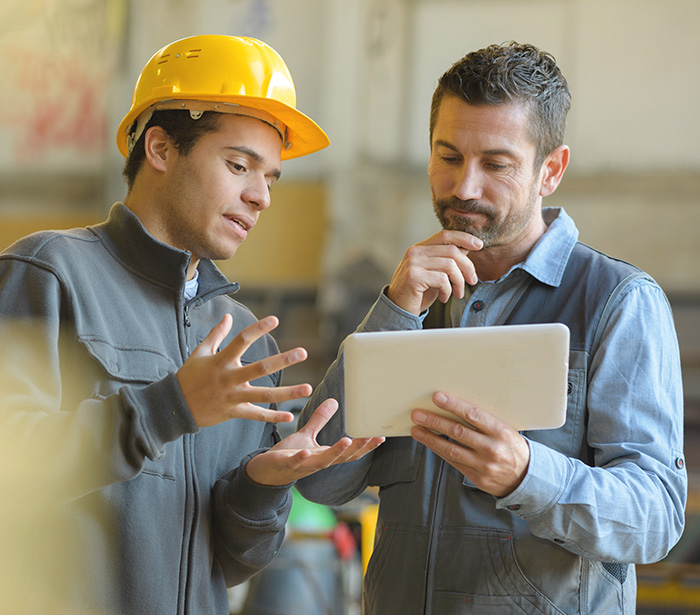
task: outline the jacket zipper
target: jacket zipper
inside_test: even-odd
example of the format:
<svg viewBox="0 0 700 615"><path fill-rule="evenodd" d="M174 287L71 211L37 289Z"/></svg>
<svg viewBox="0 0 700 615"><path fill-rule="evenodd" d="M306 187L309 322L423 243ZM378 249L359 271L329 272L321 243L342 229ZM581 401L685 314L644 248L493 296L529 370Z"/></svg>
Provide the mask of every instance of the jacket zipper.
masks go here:
<svg viewBox="0 0 700 615"><path fill-rule="evenodd" d="M444 471L446 462L435 455L439 462L436 479L436 488L434 498L434 504L431 511L433 517L428 519L430 530L428 547L427 551L428 553L424 608L423 611L425 615L429 615L432 611L430 606L432 602L434 583L434 565L437 549L439 542L438 537L444 508L444 504L442 496ZM435 454L426 449L425 454Z"/></svg>
<svg viewBox="0 0 700 615"><path fill-rule="evenodd" d="M191 599L188 589L191 583L190 574L190 566L193 555L195 524L197 505L194 462L192 434L183 434L180 444L182 448L183 458L183 468L185 479L185 488L182 541L181 550L180 585L179 591L180 596L178 608L179 614L184 615L189 612ZM190 304L185 304L183 308L183 322L182 333L184 344L184 351L183 362L188 358L192 350L190 346L191 322L189 315Z"/></svg>

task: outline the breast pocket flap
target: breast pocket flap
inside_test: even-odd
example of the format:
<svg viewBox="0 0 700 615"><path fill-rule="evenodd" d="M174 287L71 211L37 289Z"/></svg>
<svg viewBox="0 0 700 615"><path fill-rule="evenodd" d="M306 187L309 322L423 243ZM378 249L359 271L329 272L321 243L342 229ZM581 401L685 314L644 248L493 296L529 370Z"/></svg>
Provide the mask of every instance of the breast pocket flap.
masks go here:
<svg viewBox="0 0 700 615"><path fill-rule="evenodd" d="M108 341L90 336L79 336L79 340L90 354L105 370L113 379L125 382L137 382L148 383L157 381L162 379L172 372L176 371L178 367L173 360L156 349L145 347L119 347Z"/></svg>

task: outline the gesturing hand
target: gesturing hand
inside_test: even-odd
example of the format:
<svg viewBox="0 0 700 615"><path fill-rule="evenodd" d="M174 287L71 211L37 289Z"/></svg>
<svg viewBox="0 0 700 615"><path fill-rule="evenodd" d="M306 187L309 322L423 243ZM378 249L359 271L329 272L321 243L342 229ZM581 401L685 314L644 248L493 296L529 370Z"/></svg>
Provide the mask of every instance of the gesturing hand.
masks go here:
<svg viewBox="0 0 700 615"><path fill-rule="evenodd" d="M283 439L269 450L256 456L247 463L246 472L251 479L260 484L269 485L285 485L332 465L356 460L378 447L384 441L384 437L372 438L342 438L332 446L322 446L317 443L316 438L319 432L338 409L338 405L335 399L326 399L315 411L303 428Z"/></svg>
<svg viewBox="0 0 700 615"><path fill-rule="evenodd" d="M256 404L273 403L309 396L313 388L308 384L278 387L251 386L251 381L307 359L307 352L301 347L246 365L241 364L241 357L252 344L280 323L274 315L260 320L242 331L219 353L220 344L224 341L232 326L232 317L228 313L211 331L178 371L177 378L186 401L199 427L215 425L233 418L242 418L266 422L290 422L294 419L291 413L266 409Z"/></svg>

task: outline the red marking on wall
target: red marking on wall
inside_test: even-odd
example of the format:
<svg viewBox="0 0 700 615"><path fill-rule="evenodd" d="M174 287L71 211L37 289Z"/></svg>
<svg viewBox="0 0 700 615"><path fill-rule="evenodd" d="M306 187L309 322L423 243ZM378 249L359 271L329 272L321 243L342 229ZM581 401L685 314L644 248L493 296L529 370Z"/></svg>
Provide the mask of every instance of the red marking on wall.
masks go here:
<svg viewBox="0 0 700 615"><path fill-rule="evenodd" d="M0 113L0 124L11 128L13 152L19 162L40 159L53 150L73 149L79 155L100 153L105 147L107 135L107 116L105 108L108 66L99 66L96 61L91 63L77 53L52 56L48 52L42 53L27 49L14 48L2 50L3 57L12 59L8 99Z"/></svg>

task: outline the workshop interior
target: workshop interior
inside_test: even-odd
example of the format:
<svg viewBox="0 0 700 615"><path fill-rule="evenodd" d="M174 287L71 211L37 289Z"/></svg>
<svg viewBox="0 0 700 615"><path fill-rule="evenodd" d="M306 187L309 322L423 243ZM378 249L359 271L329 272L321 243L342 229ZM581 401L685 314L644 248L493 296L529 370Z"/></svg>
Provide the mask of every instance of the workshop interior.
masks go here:
<svg viewBox="0 0 700 615"><path fill-rule="evenodd" d="M245 35L264 40L282 55L294 78L298 108L318 122L330 138L330 147L303 158L284 162L282 179L272 190L272 207L232 260L217 263L228 278L241 284L237 298L260 317L274 313L281 322L274 335L281 349L305 346L309 360L286 370L285 382L319 383L343 339L355 329L384 286L407 247L440 229L432 208L427 172L429 102L438 76L467 51L510 40L530 42L554 54L573 93L565 141L571 148L571 161L562 184L544 205L563 207L577 222L583 243L643 268L660 284L671 302L681 351L685 412L685 451L689 480L685 534L663 562L637 567L639 615L700 615L700 208L700 125L697 108L700 92L700 4L692 0L388 0L54 0L5 0L0 10L0 248L36 230L72 228L100 222L126 191L115 135L141 69L152 54L172 40L196 34ZM249 581L230 590L230 613L252 615L283 613L360 615L363 573L372 550L378 498L372 488L344 507L332 508L310 503L296 493L283 547L271 565ZM301 405L289 402L286 408L298 414Z"/></svg>

